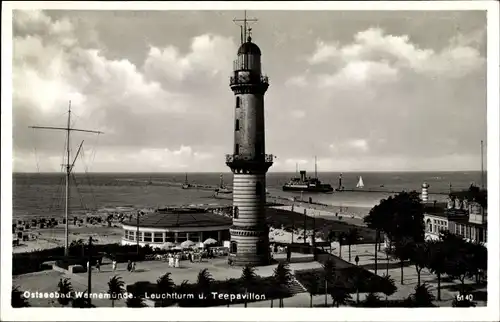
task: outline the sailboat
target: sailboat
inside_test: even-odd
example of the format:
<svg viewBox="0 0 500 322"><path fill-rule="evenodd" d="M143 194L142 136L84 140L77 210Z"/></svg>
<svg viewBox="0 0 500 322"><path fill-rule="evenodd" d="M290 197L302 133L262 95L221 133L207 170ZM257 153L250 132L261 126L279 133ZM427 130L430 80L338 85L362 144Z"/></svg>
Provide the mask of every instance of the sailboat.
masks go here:
<svg viewBox="0 0 500 322"><path fill-rule="evenodd" d="M364 184L363 180L361 176L359 176L359 178L358 182L356 186L356 188L364 188Z"/></svg>
<svg viewBox="0 0 500 322"><path fill-rule="evenodd" d="M220 183L219 187L215 189L215 192L225 194L229 194L233 192L231 189L226 186L225 185L223 180L223 176L221 173L220 178Z"/></svg>
<svg viewBox="0 0 500 322"><path fill-rule="evenodd" d="M187 174L186 172L185 177L185 181L183 185L182 184L182 189L189 189L191 186L188 181Z"/></svg>

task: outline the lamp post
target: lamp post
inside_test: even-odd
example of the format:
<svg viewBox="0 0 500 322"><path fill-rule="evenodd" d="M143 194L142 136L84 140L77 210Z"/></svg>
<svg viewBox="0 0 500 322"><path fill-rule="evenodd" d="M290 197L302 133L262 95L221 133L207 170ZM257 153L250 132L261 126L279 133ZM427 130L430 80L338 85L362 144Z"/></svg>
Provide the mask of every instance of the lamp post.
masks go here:
<svg viewBox="0 0 500 322"><path fill-rule="evenodd" d="M359 269L357 269L356 272L356 303L359 303L359 288L360 278ZM356 254L355 261L357 268L359 268L358 264L359 262L359 258Z"/></svg>
<svg viewBox="0 0 500 322"><path fill-rule="evenodd" d="M88 272L88 306L91 307L91 280L92 262L91 264L92 256L92 236L89 237L88 257L88 266L87 264Z"/></svg>
<svg viewBox="0 0 500 322"><path fill-rule="evenodd" d="M139 240L139 235L140 231L139 227L140 211L137 212L136 233L136 238L137 252L137 256L139 256L140 247Z"/></svg>

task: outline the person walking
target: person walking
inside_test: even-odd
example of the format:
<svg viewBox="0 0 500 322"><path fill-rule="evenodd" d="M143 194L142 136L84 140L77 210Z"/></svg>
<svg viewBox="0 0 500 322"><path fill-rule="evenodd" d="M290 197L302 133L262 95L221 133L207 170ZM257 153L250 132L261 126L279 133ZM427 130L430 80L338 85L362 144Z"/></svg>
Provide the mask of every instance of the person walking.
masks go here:
<svg viewBox="0 0 500 322"><path fill-rule="evenodd" d="M136 262L134 262L136 261L132 262L132 269L131 269L134 273L136 269Z"/></svg>
<svg viewBox="0 0 500 322"><path fill-rule="evenodd" d="M115 272L117 268L117 263L116 259L113 259L112 264L112 268L113 272Z"/></svg>
<svg viewBox="0 0 500 322"><path fill-rule="evenodd" d="M100 263L98 259L96 262L96 268L99 273L100 271Z"/></svg>

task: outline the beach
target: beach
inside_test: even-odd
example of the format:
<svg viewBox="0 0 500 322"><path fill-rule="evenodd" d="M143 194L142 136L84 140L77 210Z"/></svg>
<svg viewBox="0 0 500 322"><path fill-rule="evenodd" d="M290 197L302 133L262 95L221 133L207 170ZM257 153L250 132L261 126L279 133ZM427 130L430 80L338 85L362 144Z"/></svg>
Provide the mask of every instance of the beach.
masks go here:
<svg viewBox="0 0 500 322"><path fill-rule="evenodd" d="M115 214L115 218L109 227L103 216L101 223L94 222L90 224L84 220L85 215L75 216L70 217L69 233L69 243L82 239L85 243L91 236L95 244L105 244L120 243L123 236L121 225L117 219L116 213L116 209L108 209L110 212ZM19 240L19 246L13 247L13 253L19 253L64 246L65 232L64 224L58 224L57 227L49 228L40 228L36 227L23 230L23 234L30 236L29 240ZM347 213L339 212L345 210L334 206L309 205L304 203L299 206L293 206L293 211L297 213L303 214L305 209L308 215L334 220L339 220L354 225L363 226L362 217L368 213L369 209L361 207L351 210ZM270 239L274 241L288 243L292 242L292 234L283 230L279 227L271 227ZM304 242L299 236L303 234L303 230L296 230L294 238L294 242ZM292 205L286 205L282 206L274 206L273 208L281 209L291 211ZM128 209L124 216L125 218L129 214L145 209ZM72 217L78 218L78 225L73 225Z"/></svg>

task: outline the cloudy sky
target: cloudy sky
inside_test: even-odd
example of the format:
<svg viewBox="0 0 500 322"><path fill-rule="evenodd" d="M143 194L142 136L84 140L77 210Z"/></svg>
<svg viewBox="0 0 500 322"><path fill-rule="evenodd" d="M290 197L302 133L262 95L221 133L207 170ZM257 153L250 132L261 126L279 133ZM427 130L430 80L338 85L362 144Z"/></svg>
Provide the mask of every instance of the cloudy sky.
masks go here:
<svg viewBox="0 0 500 322"><path fill-rule="evenodd" d="M312 170L316 154L320 171L463 170L480 169L479 141L486 139L486 13L479 11L390 12L322 11L249 11L249 15L260 19L253 27L253 39L261 47L264 72L269 75L271 84L265 98L266 136L266 152L278 155L272 171L294 171L297 162L305 169ZM72 101L75 128L102 130L104 135L75 134L72 139L73 153L84 139L83 157L76 170L129 172L229 171L224 162L224 154L232 152L234 97L228 85L228 79L239 43L239 29L231 20L243 12L220 11L13 11L13 127L14 171L59 171L65 142L63 133L28 129L29 125L65 126L68 101Z"/></svg>

